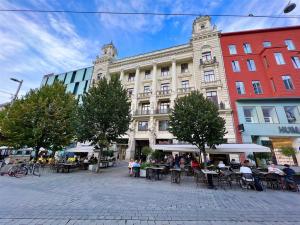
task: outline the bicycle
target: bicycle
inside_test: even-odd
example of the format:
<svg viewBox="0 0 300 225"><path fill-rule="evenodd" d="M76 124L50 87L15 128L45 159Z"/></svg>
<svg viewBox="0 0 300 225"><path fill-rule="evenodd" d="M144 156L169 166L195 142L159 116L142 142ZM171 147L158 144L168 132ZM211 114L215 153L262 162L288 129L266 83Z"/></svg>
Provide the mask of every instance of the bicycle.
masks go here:
<svg viewBox="0 0 300 225"><path fill-rule="evenodd" d="M7 174L12 177L20 178L26 176L28 172L26 168L25 168L20 165L16 165L12 166L8 171Z"/></svg>
<svg viewBox="0 0 300 225"><path fill-rule="evenodd" d="M38 163L29 163L24 165L24 164L21 166L27 170L26 176L28 174L30 174L35 176L39 176L40 178L40 167L41 167L40 163L36 162Z"/></svg>

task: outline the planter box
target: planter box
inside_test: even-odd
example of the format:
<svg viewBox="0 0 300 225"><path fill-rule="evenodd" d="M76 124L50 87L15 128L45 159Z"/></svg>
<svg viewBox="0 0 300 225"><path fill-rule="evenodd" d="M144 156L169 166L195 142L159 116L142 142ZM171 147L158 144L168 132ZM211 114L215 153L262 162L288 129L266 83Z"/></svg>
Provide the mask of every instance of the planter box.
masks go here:
<svg viewBox="0 0 300 225"><path fill-rule="evenodd" d="M140 177L141 177L145 178L146 176L146 170L144 169L140 169Z"/></svg>
<svg viewBox="0 0 300 225"><path fill-rule="evenodd" d="M113 166L113 162L108 162L108 166Z"/></svg>

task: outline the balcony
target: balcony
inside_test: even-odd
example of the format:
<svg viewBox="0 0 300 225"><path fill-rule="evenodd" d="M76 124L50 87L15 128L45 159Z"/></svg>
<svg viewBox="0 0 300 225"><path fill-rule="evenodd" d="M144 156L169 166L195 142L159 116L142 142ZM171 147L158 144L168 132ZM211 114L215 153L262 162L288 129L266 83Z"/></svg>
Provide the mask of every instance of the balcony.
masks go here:
<svg viewBox="0 0 300 225"><path fill-rule="evenodd" d="M201 83L202 88L209 88L222 87L222 83L221 80L214 80L210 81L206 81Z"/></svg>
<svg viewBox="0 0 300 225"><path fill-rule="evenodd" d="M213 65L217 65L218 63L215 56L211 59L200 59L200 66L204 67Z"/></svg>
<svg viewBox="0 0 300 225"><path fill-rule="evenodd" d="M170 108L162 108L160 109L160 108L156 110L156 112L155 110L156 114L168 114L172 111L171 110Z"/></svg>
<svg viewBox="0 0 300 225"><path fill-rule="evenodd" d="M168 90L161 90L156 92L156 95L159 97L163 97L172 95L171 94L171 90L170 89Z"/></svg>
<svg viewBox="0 0 300 225"><path fill-rule="evenodd" d="M187 94L195 90L195 88L193 87L189 87L187 88L178 88L177 91L178 95L182 95Z"/></svg>
<svg viewBox="0 0 300 225"><path fill-rule="evenodd" d="M152 114L151 110L137 110L133 112L133 116L138 116L147 115L151 115Z"/></svg>
<svg viewBox="0 0 300 225"><path fill-rule="evenodd" d="M148 91L148 92L139 93L138 95L138 99L146 99L150 97L152 93L153 92Z"/></svg>

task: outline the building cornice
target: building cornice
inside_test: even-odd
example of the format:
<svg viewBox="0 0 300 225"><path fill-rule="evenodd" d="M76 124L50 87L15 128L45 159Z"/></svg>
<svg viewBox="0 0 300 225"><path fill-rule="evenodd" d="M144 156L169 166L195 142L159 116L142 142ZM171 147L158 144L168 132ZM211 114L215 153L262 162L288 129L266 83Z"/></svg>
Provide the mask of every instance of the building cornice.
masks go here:
<svg viewBox="0 0 300 225"><path fill-rule="evenodd" d="M212 31L201 34L198 34L194 35L191 39L191 41L201 40L213 37L219 37L220 33L220 32L216 30L217 31Z"/></svg>
<svg viewBox="0 0 300 225"><path fill-rule="evenodd" d="M150 53L146 53L144 54L126 58L114 61L113 60L109 66L109 68L113 68L130 64L146 61L151 61L165 57L173 56L176 55L188 52L192 52L192 48L190 44L186 44L184 45L178 46L166 49L155 51Z"/></svg>

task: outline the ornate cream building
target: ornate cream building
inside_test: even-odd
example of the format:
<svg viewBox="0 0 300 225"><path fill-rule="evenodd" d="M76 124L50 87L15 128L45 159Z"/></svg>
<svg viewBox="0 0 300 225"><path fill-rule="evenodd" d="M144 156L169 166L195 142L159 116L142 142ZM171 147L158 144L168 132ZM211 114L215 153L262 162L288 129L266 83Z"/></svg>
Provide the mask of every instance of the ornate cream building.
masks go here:
<svg viewBox="0 0 300 225"><path fill-rule="evenodd" d="M142 147L146 145L152 146L156 144L177 143L175 137L167 131L169 110L173 107L175 99L189 93L193 90L199 90L206 96L218 105L220 114L226 121L226 128L228 133L225 137L228 143L235 143L235 136L233 126L232 111L230 106L219 36L220 32L211 23L210 17L199 17L194 20L192 36L189 43L182 45L134 56L121 59L116 59L117 51L112 43L103 46L102 51L102 55L96 58L94 62L94 70L91 84L95 84L97 80L104 76L108 78L113 74L118 74L122 83L127 90L131 100L131 107L133 118L128 134L122 138L124 142L118 146L122 158L128 159L139 153Z"/></svg>

